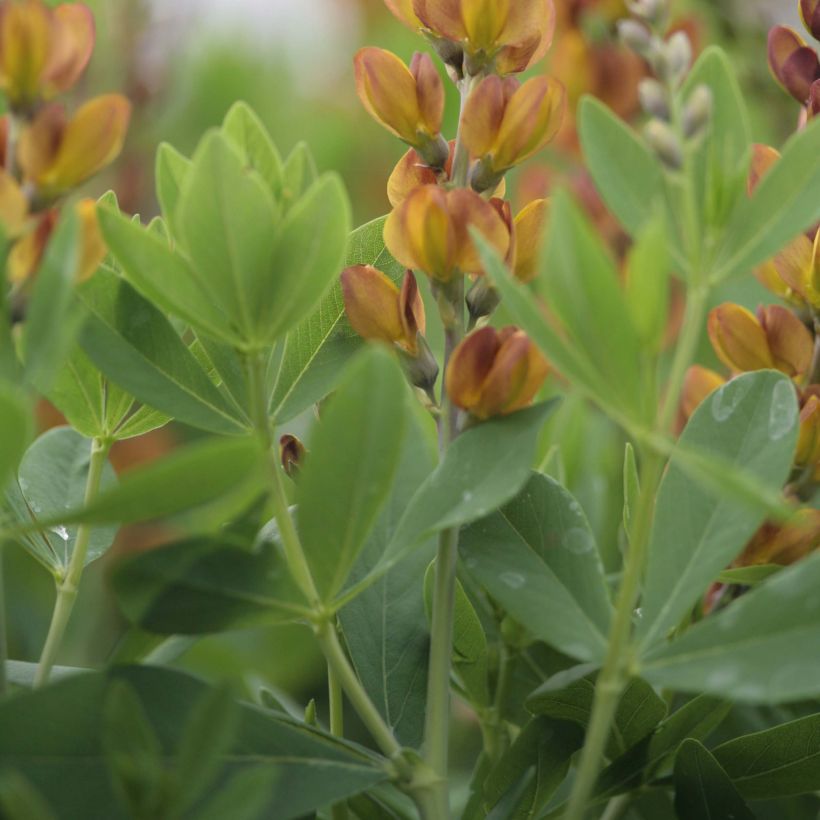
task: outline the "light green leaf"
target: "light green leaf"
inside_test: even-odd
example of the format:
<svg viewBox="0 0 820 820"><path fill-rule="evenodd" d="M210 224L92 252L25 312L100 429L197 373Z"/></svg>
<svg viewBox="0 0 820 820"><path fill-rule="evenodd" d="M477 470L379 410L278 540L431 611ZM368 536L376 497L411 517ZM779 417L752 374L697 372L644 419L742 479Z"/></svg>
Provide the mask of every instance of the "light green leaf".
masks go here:
<svg viewBox="0 0 820 820"><path fill-rule="evenodd" d="M718 281L733 276L750 272L754 267L771 258L798 234L815 224L820 218L820 203L816 192L820 189L820 120L815 119L791 138L784 148L782 157L763 178L750 199L742 202L733 215L725 233L726 238L716 258L714 280Z"/></svg>
<svg viewBox="0 0 820 820"><path fill-rule="evenodd" d="M774 704L817 696L820 692L820 660L816 648L820 642L820 598L816 593L820 580L820 554L815 554L773 576L733 602L725 609L693 626L681 637L648 653L642 664L642 674L654 683L681 691L705 692L743 702Z"/></svg>
<svg viewBox="0 0 820 820"><path fill-rule="evenodd" d="M336 282L315 311L290 332L286 339L272 399L272 416L280 423L286 422L331 391L345 363L361 346L362 342L344 317L344 305L340 284ZM373 265L397 283L405 270L386 250L382 235L386 217L382 217L360 227L350 234L344 266L363 264Z"/></svg>
<svg viewBox="0 0 820 820"><path fill-rule="evenodd" d="M736 738L722 744L714 750L715 757L743 796L752 800L777 798L820 791L820 715L814 714L762 731Z"/></svg>
<svg viewBox="0 0 820 820"><path fill-rule="evenodd" d="M674 772L675 798L675 811L679 820L723 820L728 817L734 820L754 820L754 815L741 797L731 780L712 754L699 741L689 739L682 744L676 756Z"/></svg>
<svg viewBox="0 0 820 820"><path fill-rule="evenodd" d="M673 456L658 493L654 523L650 543L641 619L637 629L645 650L664 639L668 632L675 627L717 576L737 555L765 517L765 510L731 494L720 494L693 481ZM796 442L798 409L793 385L787 378L773 371L759 371L737 377L713 393L694 413L680 439L681 447L705 452L724 459L768 487L780 490L790 471Z"/></svg>
<svg viewBox="0 0 820 820"><path fill-rule="evenodd" d="M91 441L69 427L58 427L50 430L38 438L25 453L19 466L17 482L8 487L5 502L13 517L5 526L11 531L26 532L18 538L20 544L38 560L59 575L67 569L76 542L77 528L62 518L66 508L81 506L84 498L90 459ZM86 559L86 565L104 554L114 540L117 527L95 528L90 534ZM107 461L102 472L101 487L110 489L116 485L116 475Z"/></svg>
<svg viewBox="0 0 820 820"><path fill-rule="evenodd" d="M173 234L177 235L176 212L184 180L191 168L191 161L168 143L164 142L158 146L156 157L155 173L157 197L164 220Z"/></svg>
<svg viewBox="0 0 820 820"><path fill-rule="evenodd" d="M32 433L31 409L23 393L8 383L0 382L0 490L5 487L7 480L14 474Z"/></svg>
<svg viewBox="0 0 820 820"><path fill-rule="evenodd" d="M284 181L284 170L281 156L261 121L254 111L245 102L237 102L229 110L223 122L222 132L240 152L245 163L256 171L266 183L275 200L279 200L283 197Z"/></svg>
<svg viewBox="0 0 820 820"><path fill-rule="evenodd" d="M284 162L283 169L283 190L282 195L283 205L286 210L293 206L316 181L318 177L318 172L312 155L306 143L300 142L293 149Z"/></svg>
<svg viewBox="0 0 820 820"><path fill-rule="evenodd" d="M386 499L399 462L406 425L405 379L394 357L379 345L367 347L350 365L340 385L311 435L305 462L301 468L296 492L298 526L304 550L320 595L328 601L342 588Z"/></svg>
<svg viewBox="0 0 820 820"><path fill-rule="evenodd" d="M604 202L631 235L635 236L654 213L661 190L661 172L656 158L632 130L602 103L587 95L582 99L579 109L580 139L586 162L596 186Z"/></svg>
<svg viewBox="0 0 820 820"><path fill-rule="evenodd" d="M228 404L194 358L168 320L127 283L108 271L102 269L80 289L80 295L90 314L81 334L80 344L93 363L111 380L148 405L193 426L219 433L240 434L244 432L243 421L237 418L235 409Z"/></svg>
<svg viewBox="0 0 820 820"><path fill-rule="evenodd" d="M580 506L565 489L549 477L534 473L519 494L499 510L467 527L460 535L460 551L468 570L507 611L532 634L569 655L585 660L601 660L605 651L611 608L602 565L593 534Z"/></svg>

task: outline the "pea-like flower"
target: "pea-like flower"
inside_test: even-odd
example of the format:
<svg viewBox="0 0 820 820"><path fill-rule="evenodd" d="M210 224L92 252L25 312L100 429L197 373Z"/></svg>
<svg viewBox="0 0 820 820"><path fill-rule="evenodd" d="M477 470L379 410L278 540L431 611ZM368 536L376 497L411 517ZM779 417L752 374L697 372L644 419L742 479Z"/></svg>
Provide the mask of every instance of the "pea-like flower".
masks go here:
<svg viewBox="0 0 820 820"><path fill-rule="evenodd" d="M806 28L809 32L816 40L820 40L820 0L800 0L799 6L802 20Z"/></svg>
<svg viewBox="0 0 820 820"><path fill-rule="evenodd" d="M440 137L445 101L443 83L429 55L416 52L408 68L393 52L368 46L357 53L354 60L357 93L366 110L387 129L423 154L430 164L441 167L448 156L447 142Z"/></svg>
<svg viewBox="0 0 820 820"><path fill-rule="evenodd" d="M49 199L60 195L73 188L112 162L121 151L130 118L130 104L121 94L108 94L97 97L82 105L69 120L62 105L50 104L42 108L21 135L17 153L17 160L26 180L35 187L40 198Z"/></svg>
<svg viewBox="0 0 820 820"><path fill-rule="evenodd" d="M524 207L515 217L513 221L513 243L512 268L515 278L522 283L527 283L533 280L537 274L541 248L547 228L549 213L549 199L536 199Z"/></svg>
<svg viewBox="0 0 820 820"><path fill-rule="evenodd" d="M708 333L714 349L720 360L735 372L745 372L769 368L777 369L792 378L803 376L810 366L813 352L813 340L811 334L799 318L791 311L781 306L776 305L759 308L756 315L739 305L725 302L711 311L708 322Z"/></svg>
<svg viewBox="0 0 820 820"><path fill-rule="evenodd" d="M801 408L799 420L799 434L794 463L801 467L820 466L820 399L816 394L812 393L805 398Z"/></svg>
<svg viewBox="0 0 820 820"><path fill-rule="evenodd" d="M775 26L768 34L768 59L770 68L777 82L802 105L808 105L812 96L820 93L815 85L820 79L820 61L816 52L806 44L797 32L787 26Z"/></svg>
<svg viewBox="0 0 820 820"><path fill-rule="evenodd" d="M499 330L488 326L473 332L458 345L451 356L445 377L447 394L455 405L480 419L509 414L530 404L545 380L549 370L547 361L525 333L516 327L509 326Z"/></svg>
<svg viewBox="0 0 820 820"><path fill-rule="evenodd" d="M92 53L95 37L93 16L85 5L78 3L67 3L51 8L39 0L23 0L19 2L5 2L0 9L0 87L14 110L28 109L39 102L71 88L83 73Z"/></svg>
<svg viewBox="0 0 820 820"><path fill-rule="evenodd" d="M472 176L473 186L479 191L494 187L503 173L532 156L554 138L562 122L566 106L566 95L563 85L555 79L543 76L532 78L522 85L514 77L502 78L494 75L484 79L468 98L462 120L462 138L472 157L479 160Z"/></svg>
<svg viewBox="0 0 820 820"><path fill-rule="evenodd" d="M422 271L435 280L446 283L460 274L478 274L482 272L481 260L468 231L472 227L479 231L501 256L506 257L510 244L509 229L495 208L473 191L466 189L447 190L433 185L425 185L413 191L388 217L384 230L385 244L392 255L405 267Z"/></svg>
<svg viewBox="0 0 820 820"><path fill-rule="evenodd" d="M418 352L418 335L425 332L426 321L424 307L415 277L411 271L406 272L400 289L381 271L370 265L359 265L346 268L341 275L342 290L347 318L355 332L365 339L378 340L397 345L412 356Z"/></svg>
<svg viewBox="0 0 820 820"><path fill-rule="evenodd" d="M555 11L552 0L413 0L413 14L423 26L437 36L461 44L473 61L480 63L493 62L496 71L502 74L521 72L545 55L551 44L555 26ZM407 3L402 0L393 0L389 4L405 22L411 20L407 10Z"/></svg>
<svg viewBox="0 0 820 820"><path fill-rule="evenodd" d="M710 394L727 382L722 376L713 370L699 365L693 365L687 371L681 392L680 413L684 422L690 418L697 408Z"/></svg>

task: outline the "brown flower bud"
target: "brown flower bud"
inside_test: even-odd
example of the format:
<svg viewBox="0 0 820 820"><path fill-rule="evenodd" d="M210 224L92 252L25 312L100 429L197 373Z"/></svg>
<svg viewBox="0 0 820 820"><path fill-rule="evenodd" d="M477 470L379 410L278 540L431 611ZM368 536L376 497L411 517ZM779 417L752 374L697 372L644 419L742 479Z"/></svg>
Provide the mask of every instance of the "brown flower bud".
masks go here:
<svg viewBox="0 0 820 820"><path fill-rule="evenodd" d="M693 365L687 370L681 394L681 413L684 420L688 420L703 401L713 392L724 384L726 380L713 370L697 365Z"/></svg>
<svg viewBox="0 0 820 820"><path fill-rule="evenodd" d="M773 75L780 85L800 103L804 106L808 103L813 83L820 78L820 61L815 51L806 45L805 41L791 28L783 26L776 26L770 30L768 38L768 62Z"/></svg>
<svg viewBox="0 0 820 820"><path fill-rule="evenodd" d="M279 442L280 448L280 460L285 473L292 478L296 475L304 460L306 449L301 441L295 435L287 434L281 437Z"/></svg>
<svg viewBox="0 0 820 820"><path fill-rule="evenodd" d="M731 303L725 303L710 311L707 325L708 333L713 347L719 359L735 372L744 372L775 367L765 333L756 316L742 306Z"/></svg>
<svg viewBox="0 0 820 820"><path fill-rule="evenodd" d="M791 310L779 305L771 305L758 308L757 318L766 336L767 343L775 368L792 378L804 375L811 365L814 344L812 335L804 324Z"/></svg>
<svg viewBox="0 0 820 820"><path fill-rule="evenodd" d="M820 40L820 0L800 0L799 4L801 17L807 30L816 40Z"/></svg>

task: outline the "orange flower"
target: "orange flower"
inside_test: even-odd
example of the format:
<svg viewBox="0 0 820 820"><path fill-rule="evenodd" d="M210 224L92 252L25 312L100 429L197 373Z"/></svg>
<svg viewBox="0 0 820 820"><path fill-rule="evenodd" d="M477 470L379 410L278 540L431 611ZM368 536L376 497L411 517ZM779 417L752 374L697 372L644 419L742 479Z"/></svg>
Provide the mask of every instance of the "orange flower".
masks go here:
<svg viewBox="0 0 820 820"><path fill-rule="evenodd" d="M426 28L438 36L461 44L475 63L493 62L497 71L503 74L521 72L545 55L552 41L555 24L555 10L551 0L413 0L414 14Z"/></svg>
<svg viewBox="0 0 820 820"><path fill-rule="evenodd" d="M693 365L687 370L681 394L681 412L684 421L689 419L698 407L710 394L727 382L723 377L713 370L697 365Z"/></svg>
<svg viewBox="0 0 820 820"><path fill-rule="evenodd" d="M549 215L549 199L538 199L531 202L520 211L516 216L513 223L513 273L516 279L524 283L532 281L537 274L541 247L546 230L547 222Z"/></svg>
<svg viewBox="0 0 820 820"><path fill-rule="evenodd" d="M396 18L411 29L420 29L423 25L414 10L414 4L413 0L385 0L386 5Z"/></svg>
<svg viewBox="0 0 820 820"><path fill-rule="evenodd" d="M41 198L51 198L68 191L112 162L120 153L125 137L130 116L130 103L121 95L109 94L95 98L81 106L71 119L67 119L64 108L56 104L45 106L21 135L17 158L26 180L35 185Z"/></svg>
<svg viewBox="0 0 820 820"><path fill-rule="evenodd" d="M811 393L805 401L800 411L800 422L798 442L795 457L795 464L802 467L820 464L820 397Z"/></svg>
<svg viewBox="0 0 820 820"><path fill-rule="evenodd" d="M554 79L542 76L532 78L522 85L514 78L502 79L494 75L484 79L467 100L462 121L462 135L464 143L473 158L481 159L481 164L474 173L474 180L483 177L493 179L537 153L555 136L561 124L566 106L566 95L562 84ZM493 185L476 185L479 191Z"/></svg>
<svg viewBox="0 0 820 820"><path fill-rule="evenodd" d="M436 280L447 283L460 273L477 274L481 272L481 262L469 233L469 227L477 228L502 257L506 256L510 243L509 230L495 208L474 192L467 189L446 190L432 185L425 185L413 191L388 217L384 230L384 239L389 252L404 266L422 271Z"/></svg>
<svg viewBox="0 0 820 820"><path fill-rule="evenodd" d="M52 9L38 0L23 0L19 2L5 2L0 10L0 85L13 109L26 108L43 99L47 99L72 87L82 74L91 56L95 37L93 17L85 5L77 3L65 3Z"/></svg>
<svg viewBox="0 0 820 820"><path fill-rule="evenodd" d="M423 334L426 326L424 306L414 275L409 270L405 273L401 290L382 272L370 265L360 265L347 268L341 275L342 290L347 318L355 332L365 339L378 340L397 345L413 356L418 352L418 333Z"/></svg>
<svg viewBox="0 0 820 820"><path fill-rule="evenodd" d="M708 332L714 349L720 360L735 372L744 372L768 368L774 368L793 378L804 375L810 366L813 352L813 340L811 334L799 318L787 308L776 305L759 308L756 315L736 304L724 303L711 311L708 322Z"/></svg>
<svg viewBox="0 0 820 820"><path fill-rule="evenodd" d="M446 373L446 391L451 401L457 406L480 419L509 414L530 404L546 378L549 368L545 358L522 330L509 326L500 330L487 326L472 333L461 342L452 354Z"/></svg>
<svg viewBox="0 0 820 820"><path fill-rule="evenodd" d="M445 101L442 81L429 55L416 52L409 68L394 54L383 49L369 47L359 50L354 59L357 93L363 105L370 114L387 129L412 146L421 149L438 140L441 129ZM440 160L446 159L446 153Z"/></svg>

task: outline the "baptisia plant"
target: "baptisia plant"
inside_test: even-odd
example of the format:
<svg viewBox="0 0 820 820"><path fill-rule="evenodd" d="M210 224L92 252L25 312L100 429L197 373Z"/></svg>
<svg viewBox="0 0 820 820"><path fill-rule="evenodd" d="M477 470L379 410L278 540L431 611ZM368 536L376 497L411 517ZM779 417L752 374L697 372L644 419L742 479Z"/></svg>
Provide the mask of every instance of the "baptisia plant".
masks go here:
<svg viewBox="0 0 820 820"><path fill-rule="evenodd" d="M43 647L24 646L0 619L0 813L11 818L426 818L739 818L816 815L820 745L820 623L817 489L820 473L817 229L820 211L820 122L809 116L816 79L808 47L775 33L771 67L807 113L781 151L753 145L744 98L725 53L712 46L698 56L666 0L629 0L628 18L602 32L633 50L617 64L640 64L640 122L629 124L588 96L571 112L589 178L628 240L612 250L567 191L512 205L509 175L556 138L570 106L563 85L543 71L556 17L550 0L387 0L388 8L425 46L408 63L382 48L364 47L353 59L354 86L367 113L397 138L397 165L383 170L390 213L352 231L349 197L336 173L320 173L303 143L283 157L251 108L238 102L188 156L163 143L155 156L158 216L146 222L122 212L113 191L96 203L70 199L77 186L116 158L125 135L129 104L114 93L66 109L54 98L76 84L92 52L94 23L83 5L8 0L0 4L0 80L8 108L0 129L3 272L0 309L0 546L25 551L55 578L55 606ZM190 674L185 651L210 636L284 624L299 626L321 653L327 697L299 704L300 692L274 692L255 670L236 690ZM67 631L87 628L73 613L86 565L107 553L121 526L156 521L159 546L116 555L104 577L126 625L116 647L96 647L88 667L75 666ZM148 465L116 475L107 458L112 445L173 421L200 434ZM67 424L32 438L32 403L46 396ZM446 83L454 83L461 102L455 133L445 133ZM760 307L736 297L756 274L772 294ZM817 3L803 1L803 19L814 32ZM295 663L278 643L276 665Z"/></svg>

